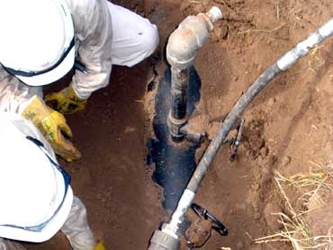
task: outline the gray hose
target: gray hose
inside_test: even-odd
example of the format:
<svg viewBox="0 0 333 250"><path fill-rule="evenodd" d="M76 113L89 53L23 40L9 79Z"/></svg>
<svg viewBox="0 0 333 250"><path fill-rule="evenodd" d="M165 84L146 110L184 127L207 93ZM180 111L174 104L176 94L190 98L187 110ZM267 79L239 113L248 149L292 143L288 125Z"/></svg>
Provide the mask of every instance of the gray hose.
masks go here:
<svg viewBox="0 0 333 250"><path fill-rule="evenodd" d="M225 139L237 120L238 120L241 114L258 93L273 79L282 71L278 67L276 62L262 74L256 81L248 90L245 94L243 94L236 104L229 113L223 122L220 128L213 138L206 151L199 163L187 187L187 189L195 193L213 160Z"/></svg>

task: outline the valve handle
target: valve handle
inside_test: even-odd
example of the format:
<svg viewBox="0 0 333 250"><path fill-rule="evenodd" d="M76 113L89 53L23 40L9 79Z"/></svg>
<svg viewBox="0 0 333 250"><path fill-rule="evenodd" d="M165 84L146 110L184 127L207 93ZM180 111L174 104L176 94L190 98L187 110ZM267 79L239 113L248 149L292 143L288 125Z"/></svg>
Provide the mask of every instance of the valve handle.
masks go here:
<svg viewBox="0 0 333 250"><path fill-rule="evenodd" d="M195 203L192 203L191 207L198 216L206 220L209 219L213 224L212 228L218 232L221 236L227 236L228 234L228 230L223 224L220 220L219 220L212 214L206 209L202 207Z"/></svg>

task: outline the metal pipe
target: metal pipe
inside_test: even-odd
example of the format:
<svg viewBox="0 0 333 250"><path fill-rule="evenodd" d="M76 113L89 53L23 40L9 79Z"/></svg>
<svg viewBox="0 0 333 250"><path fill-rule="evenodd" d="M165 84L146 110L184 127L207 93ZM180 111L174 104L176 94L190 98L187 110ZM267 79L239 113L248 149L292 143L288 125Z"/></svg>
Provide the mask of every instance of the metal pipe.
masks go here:
<svg viewBox="0 0 333 250"><path fill-rule="evenodd" d="M178 142L182 141L184 137L184 134L180 132L181 127L185 125L187 121L187 88L189 81L189 69L185 68L186 69L182 69L175 67L171 67L171 110L168 117L168 125L171 136L174 142Z"/></svg>
<svg viewBox="0 0 333 250"><path fill-rule="evenodd" d="M172 67L171 70L171 99L172 103L171 112L172 117L178 120L182 120L186 116L187 96L187 88L189 80L189 70L187 69L179 69L175 67Z"/></svg>
<svg viewBox="0 0 333 250"><path fill-rule="evenodd" d="M208 13L200 13L196 16L189 16L179 24L178 28L170 35L166 49L167 59L171 67L171 88L172 106L168 118L168 126L173 140L177 142L182 140L185 135L180 130L186 123L188 118L186 113L187 107L187 88L189 80L189 69L192 65L198 50L207 40L209 36L209 32L213 29L213 23L222 17L222 13L217 7L213 7Z"/></svg>
<svg viewBox="0 0 333 250"><path fill-rule="evenodd" d="M307 39L299 43L291 50L286 53L274 64L268 68L240 98L231 110L223 122L220 128L213 138L206 151L199 163L188 185L181 198L175 211L172 216L170 223L166 223L162 229L162 232L166 233L176 238L180 223L182 222L187 211L194 199L196 193L201 183L213 160L234 124L245 109L259 92L268 85L268 83L281 73L289 68L298 61L298 59L306 55L323 41L333 35L333 18L332 18L315 32L310 35ZM173 250L177 249L169 249Z"/></svg>

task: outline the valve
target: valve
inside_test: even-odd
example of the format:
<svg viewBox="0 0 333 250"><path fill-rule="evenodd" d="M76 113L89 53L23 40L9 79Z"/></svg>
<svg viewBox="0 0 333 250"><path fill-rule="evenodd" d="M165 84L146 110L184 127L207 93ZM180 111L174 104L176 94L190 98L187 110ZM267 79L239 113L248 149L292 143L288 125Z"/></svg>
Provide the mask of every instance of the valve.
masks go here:
<svg viewBox="0 0 333 250"><path fill-rule="evenodd" d="M193 210L199 217L196 221L194 221L186 231L185 236L187 243L187 247L190 249L201 247L206 243L211 236L212 229L218 232L222 236L228 235L228 231L224 224L206 209L202 207L195 203L192 203L191 207Z"/></svg>

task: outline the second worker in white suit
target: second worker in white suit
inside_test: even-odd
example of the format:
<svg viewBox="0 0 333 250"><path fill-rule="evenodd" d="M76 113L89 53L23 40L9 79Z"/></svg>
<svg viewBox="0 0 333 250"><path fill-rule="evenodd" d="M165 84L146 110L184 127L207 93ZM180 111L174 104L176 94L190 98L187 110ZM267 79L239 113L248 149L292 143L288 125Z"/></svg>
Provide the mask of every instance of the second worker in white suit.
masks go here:
<svg viewBox="0 0 333 250"><path fill-rule="evenodd" d="M1 199L0 214L0 250L21 250L25 249L19 241L36 243L40 243L49 240L60 230L65 234L69 241L73 250L106 250L101 242L97 243L87 221L87 213L85 207L78 197L74 197L70 182L70 177L58 163L52 148L32 122L17 114L6 112L0 112L0 195Z"/></svg>

